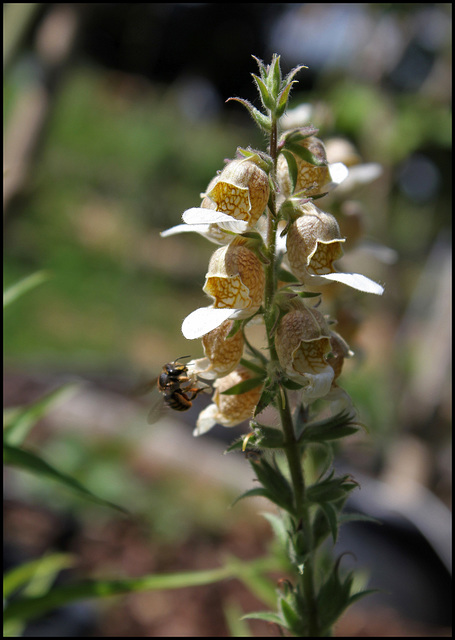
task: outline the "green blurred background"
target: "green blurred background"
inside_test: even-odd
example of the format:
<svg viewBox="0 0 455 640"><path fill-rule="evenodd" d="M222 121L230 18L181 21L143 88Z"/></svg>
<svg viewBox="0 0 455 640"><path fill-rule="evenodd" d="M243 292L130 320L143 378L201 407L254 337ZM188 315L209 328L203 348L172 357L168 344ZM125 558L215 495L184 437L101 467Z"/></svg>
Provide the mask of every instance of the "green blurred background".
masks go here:
<svg viewBox="0 0 455 640"><path fill-rule="evenodd" d="M199 194L239 145L265 148L262 137L238 103L224 103L229 96L240 96L257 103L250 74L257 71L252 54L267 62L274 51L281 54L283 72L303 63L290 105L313 104L312 121L324 139L336 136L352 141L364 162L379 162L384 169L379 179L356 190L351 197L362 209L366 238L394 251L384 254L359 252L352 258L359 271L385 284L384 297L347 294L347 308L355 309L354 349L359 357L343 380L370 431L368 442L355 443L349 457L360 469L377 476L396 469L396 460L407 461L409 474L449 505L451 494L448 447L450 441L451 221L451 4L410 3L310 4L267 3L11 4L4 7L4 285L43 269L51 278L10 307L4 317L5 404L32 401L38 393L72 376L124 393L145 375L157 375L163 363L188 353L200 356L200 345L186 341L179 331L183 317L206 302L201 289L212 246L194 233L161 239L158 232L179 223L182 211L199 203ZM107 498L130 501L132 493L146 512L147 484L123 475L129 450L118 433L88 443L72 432L42 436L42 445L78 477L108 492ZM173 512L180 523L190 516L179 502L169 509L169 528L160 526L164 537L176 529ZM223 517L200 502L190 512L215 513L211 524ZM179 493L172 484L164 503Z"/></svg>

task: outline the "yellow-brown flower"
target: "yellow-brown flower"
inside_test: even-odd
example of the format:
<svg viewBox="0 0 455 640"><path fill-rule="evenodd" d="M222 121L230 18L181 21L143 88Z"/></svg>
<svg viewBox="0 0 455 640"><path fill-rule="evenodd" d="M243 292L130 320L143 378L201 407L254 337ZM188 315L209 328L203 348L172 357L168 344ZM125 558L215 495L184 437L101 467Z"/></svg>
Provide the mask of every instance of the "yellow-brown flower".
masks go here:
<svg viewBox="0 0 455 640"><path fill-rule="evenodd" d="M200 435L206 432L216 424L219 424L226 427L232 427L248 419L253 417L254 410L260 398L262 390L262 384L244 393L236 395L223 395L222 392L226 391L232 387L251 378L254 374L246 368L239 366L228 375L222 378L218 378L214 384L215 390L213 397L213 403L201 412L198 418L196 428L192 435Z"/></svg>
<svg viewBox="0 0 455 640"><path fill-rule="evenodd" d="M204 378L212 378L227 376L239 363L243 353L244 344L243 333L239 330L231 337L228 336L233 327L233 321L228 319L219 326L202 337L202 343L206 357L193 361L193 368L197 374Z"/></svg>
<svg viewBox="0 0 455 640"><path fill-rule="evenodd" d="M320 210L310 201L301 206L302 215L295 220L290 226L287 236L286 244L287 248L287 255L290 267L295 276L303 283L308 283L316 276L337 272L333 263L343 256L342 242L344 242L336 219L331 215Z"/></svg>
<svg viewBox="0 0 455 640"><path fill-rule="evenodd" d="M213 308L227 308L245 310L250 316L262 305L265 281L264 269L260 261L254 253L245 246L245 239L238 237L228 245L220 248L214 252L210 261L205 284L202 290L214 299Z"/></svg>
<svg viewBox="0 0 455 640"><path fill-rule="evenodd" d="M280 321L275 338L275 344L277 353L282 369L288 377L302 384L304 401L309 401L324 396L329 392L334 376L334 371L325 358L331 350L330 333L326 321L320 312L313 308L309 308L302 304L298 307L287 313Z"/></svg>
<svg viewBox="0 0 455 640"><path fill-rule="evenodd" d="M316 137L312 136L301 140L298 144L303 148L309 151L319 163L325 163L315 165L303 159L296 154L293 154L297 165L297 178L295 188L295 193L302 192L306 195L311 196L315 196L325 192L324 187L329 184L332 180L327 161L326 153L323 142ZM277 168L277 178L282 192L285 197L292 195L292 187L287 162L284 156L280 155L278 159Z"/></svg>
<svg viewBox="0 0 455 640"><path fill-rule="evenodd" d="M231 216L237 220L242 220L248 222L248 227L252 227L263 213L267 204L269 196L269 181L266 172L255 163L256 155L249 158L236 159L229 162L219 175L210 182L205 195L215 203L216 210Z"/></svg>

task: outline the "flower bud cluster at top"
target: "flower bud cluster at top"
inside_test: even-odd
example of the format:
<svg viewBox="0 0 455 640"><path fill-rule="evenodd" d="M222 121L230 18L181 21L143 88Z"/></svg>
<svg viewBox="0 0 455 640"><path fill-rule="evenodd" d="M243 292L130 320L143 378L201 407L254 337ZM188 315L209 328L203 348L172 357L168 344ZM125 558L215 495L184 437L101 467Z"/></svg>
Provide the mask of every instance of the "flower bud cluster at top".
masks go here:
<svg viewBox="0 0 455 640"><path fill-rule="evenodd" d="M362 275L337 271L335 264L342 256L345 241L335 217L314 204L348 175L348 168L340 163L329 165L324 145L311 126L290 130L278 137L278 123L286 108L290 90L299 66L283 79L278 56L274 56L270 66L258 61L260 76L253 75L264 109L263 113L244 99L232 98L245 106L256 123L271 138L268 154L258 150L238 148L236 156L209 183L200 205L183 212L183 224L163 232L163 236L194 230L219 246L210 259L203 290L212 301L209 306L195 310L183 322L182 331L187 339L201 338L205 356L188 364L191 376L214 381L213 403L200 413L194 434L199 436L217 423L229 427L251 418L260 410L276 400L270 390L277 389L277 383L300 390L302 402L308 404L318 398L336 398L342 393L336 383L345 357L353 354L340 336L331 329L331 321L307 300L320 300L306 295L304 286L320 287L333 282L340 282L362 291L379 294L383 291L381 286ZM269 342L269 358L249 344L245 335L245 327L253 319L264 322ZM247 349L249 360L243 356Z"/></svg>

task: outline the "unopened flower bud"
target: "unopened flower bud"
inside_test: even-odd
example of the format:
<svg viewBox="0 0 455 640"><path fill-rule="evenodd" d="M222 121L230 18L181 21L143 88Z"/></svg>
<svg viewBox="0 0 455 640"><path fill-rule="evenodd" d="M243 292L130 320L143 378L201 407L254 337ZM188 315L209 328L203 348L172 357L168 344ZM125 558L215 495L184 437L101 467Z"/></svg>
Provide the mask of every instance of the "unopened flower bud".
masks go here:
<svg viewBox="0 0 455 640"><path fill-rule="evenodd" d="M313 136L302 139L298 144L303 148L307 149L310 153L318 162L323 164L313 164L305 160L296 154L293 154L297 165L297 178L295 188L295 192L304 192L305 195L315 196L325 192L324 187L329 184L332 180L327 162L326 152L322 141ZM284 156L280 155L278 159L277 168L277 178L282 192L285 197L292 195L292 187L287 162Z"/></svg>
<svg viewBox="0 0 455 640"><path fill-rule="evenodd" d="M260 261L253 252L245 246L245 239L238 237L228 245L220 248L214 252L210 261L203 291L214 299L213 308L227 308L244 310L249 312L245 315L252 315L262 304L265 282L264 270Z"/></svg>
<svg viewBox="0 0 455 640"><path fill-rule="evenodd" d="M310 278L322 275L336 272L333 263L343 256L342 242L346 241L342 237L337 221L333 216L320 210L310 201L300 207L303 215L297 218L290 226L286 239L288 261L291 269L295 276L303 283L309 283ZM325 284L323 281L316 284Z"/></svg>
<svg viewBox="0 0 455 640"><path fill-rule="evenodd" d="M267 204L269 196L269 180L266 172L255 163L254 156L250 158L235 159L228 163L218 176L211 181L207 189L205 196L215 203L216 210L231 216L237 220L242 220L248 222L248 227L252 227L263 213Z"/></svg>
<svg viewBox="0 0 455 640"><path fill-rule="evenodd" d="M334 371L325 358L331 352L330 333L326 321L320 312L313 308L309 308L303 305L298 308L287 313L280 321L275 338L276 351L282 368L288 377L303 385L303 398L307 401L323 397L329 392L334 376Z"/></svg>
<svg viewBox="0 0 455 640"><path fill-rule="evenodd" d="M262 384L244 393L236 395L223 395L223 392L240 383L250 379L254 374L246 368L240 366L223 378L218 378L214 384L215 390L213 397L213 403L201 412L198 418L196 428L193 434L200 435L212 428L216 423L226 427L232 427L244 421L253 417L254 410L260 398L262 390Z"/></svg>

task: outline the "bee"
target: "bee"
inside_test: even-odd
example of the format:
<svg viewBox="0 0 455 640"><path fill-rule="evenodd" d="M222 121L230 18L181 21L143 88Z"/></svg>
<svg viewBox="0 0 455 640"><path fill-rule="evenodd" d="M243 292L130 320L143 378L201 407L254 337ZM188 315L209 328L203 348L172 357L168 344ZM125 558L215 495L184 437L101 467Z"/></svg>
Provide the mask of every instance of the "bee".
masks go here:
<svg viewBox="0 0 455 640"><path fill-rule="evenodd" d="M187 366L179 361L190 356L183 356L172 362L164 365L161 373L156 380L155 397L153 401L153 405L148 416L148 421L151 425L159 418L163 404L174 410L183 412L190 409L193 401L197 395L209 387L200 387L194 386L194 382L188 374L188 370Z"/></svg>

